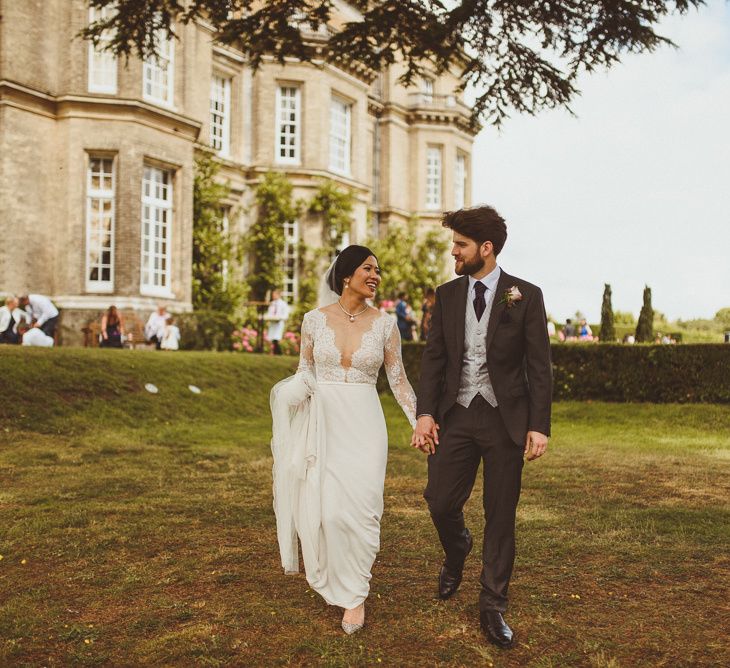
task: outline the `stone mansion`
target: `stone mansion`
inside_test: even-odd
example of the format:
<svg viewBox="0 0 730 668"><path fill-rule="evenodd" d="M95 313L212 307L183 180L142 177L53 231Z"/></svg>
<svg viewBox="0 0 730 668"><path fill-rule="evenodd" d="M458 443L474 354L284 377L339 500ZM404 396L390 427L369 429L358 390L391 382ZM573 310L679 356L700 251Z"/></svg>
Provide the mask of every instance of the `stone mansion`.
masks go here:
<svg viewBox="0 0 730 668"><path fill-rule="evenodd" d="M63 343L80 343L80 327L111 304L144 318L160 302L176 313L191 310L193 172L196 153L213 150L221 166L220 176L231 185L227 225L231 234L244 235L255 214L252 193L263 173L271 169L284 171L293 184L296 198L310 199L320 180L327 177L354 194L356 204L349 242L358 243L416 215L421 226L437 225L442 210L470 204L470 161L474 132L469 126L470 109L454 91L458 82L451 74L430 77L407 89L396 83L401 70L396 66L377 74L354 65L290 62L283 66L271 60L253 73L240 50L213 42L211 29L201 22L176 27L177 39L162 42L157 59L119 59L76 36L96 15L85 0L2 1L0 40L0 293L39 293L49 295L62 310ZM287 297L295 299L297 291L295 252L298 239L316 247L321 233L316 221L307 216L287 226ZM358 20L358 10L341 0L334 2L340 21Z"/></svg>

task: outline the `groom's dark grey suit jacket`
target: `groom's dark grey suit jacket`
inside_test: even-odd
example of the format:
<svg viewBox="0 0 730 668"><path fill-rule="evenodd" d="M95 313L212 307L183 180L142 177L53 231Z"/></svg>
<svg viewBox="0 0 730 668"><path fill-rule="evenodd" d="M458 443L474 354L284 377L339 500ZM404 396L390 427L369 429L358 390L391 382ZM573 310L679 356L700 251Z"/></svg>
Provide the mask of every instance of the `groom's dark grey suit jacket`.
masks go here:
<svg viewBox="0 0 730 668"><path fill-rule="evenodd" d="M491 382L496 396L501 417L512 440L519 445L524 445L527 431L537 431L550 436L552 385L552 368L545 310L541 289L502 270L492 305L486 336L486 361ZM422 360L417 399L417 415L430 414L440 425L449 409L457 402L464 353L465 321L469 281L466 275L437 287L430 329ZM523 298L509 307L503 299L505 291L517 285Z"/></svg>

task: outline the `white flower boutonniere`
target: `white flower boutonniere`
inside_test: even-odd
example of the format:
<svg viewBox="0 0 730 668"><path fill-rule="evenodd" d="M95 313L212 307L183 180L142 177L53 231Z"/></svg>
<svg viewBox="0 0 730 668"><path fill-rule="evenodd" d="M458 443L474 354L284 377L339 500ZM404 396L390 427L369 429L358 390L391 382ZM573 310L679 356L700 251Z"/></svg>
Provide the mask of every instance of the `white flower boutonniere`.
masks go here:
<svg viewBox="0 0 730 668"><path fill-rule="evenodd" d="M516 302L522 300L522 295L517 285L512 286L503 293L503 296L499 303L506 303L506 307L510 308L514 306Z"/></svg>

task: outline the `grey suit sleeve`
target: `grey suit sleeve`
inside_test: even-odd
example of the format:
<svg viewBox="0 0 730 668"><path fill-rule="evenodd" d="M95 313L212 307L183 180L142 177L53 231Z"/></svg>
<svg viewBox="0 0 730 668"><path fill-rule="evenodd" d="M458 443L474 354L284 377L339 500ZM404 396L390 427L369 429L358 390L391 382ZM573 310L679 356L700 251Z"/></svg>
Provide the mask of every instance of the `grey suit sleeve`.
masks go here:
<svg viewBox="0 0 730 668"><path fill-rule="evenodd" d="M552 381L552 369L550 343L547 331L547 322L542 293L537 287L527 305L525 324L526 352L526 367L529 389L529 407L528 430L550 435L551 421Z"/></svg>
<svg viewBox="0 0 730 668"><path fill-rule="evenodd" d="M429 415L436 418L442 385L442 381L446 359L446 351L443 334L441 295L441 288L437 288L431 320L431 324L424 352L422 358L417 397L417 405L416 416Z"/></svg>

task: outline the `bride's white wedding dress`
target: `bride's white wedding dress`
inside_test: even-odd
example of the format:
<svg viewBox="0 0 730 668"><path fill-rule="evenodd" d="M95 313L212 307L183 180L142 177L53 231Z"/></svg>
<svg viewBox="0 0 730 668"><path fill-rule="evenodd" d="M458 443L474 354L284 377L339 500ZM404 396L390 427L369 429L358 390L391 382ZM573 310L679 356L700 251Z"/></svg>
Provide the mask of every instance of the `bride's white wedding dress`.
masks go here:
<svg viewBox="0 0 730 668"><path fill-rule="evenodd" d="M379 547L380 521L383 510L383 491L387 457L387 430L376 386L379 369L384 364L390 386L411 424L415 425L416 400L402 364L400 335L394 317L380 313L368 320L351 322L346 318L317 309L307 313L303 319L300 359L296 375L277 384L272 391L274 478L274 503L282 564L287 572L298 572L297 535L300 541L308 584L330 604L351 610L361 604L368 596L372 565Z"/></svg>

